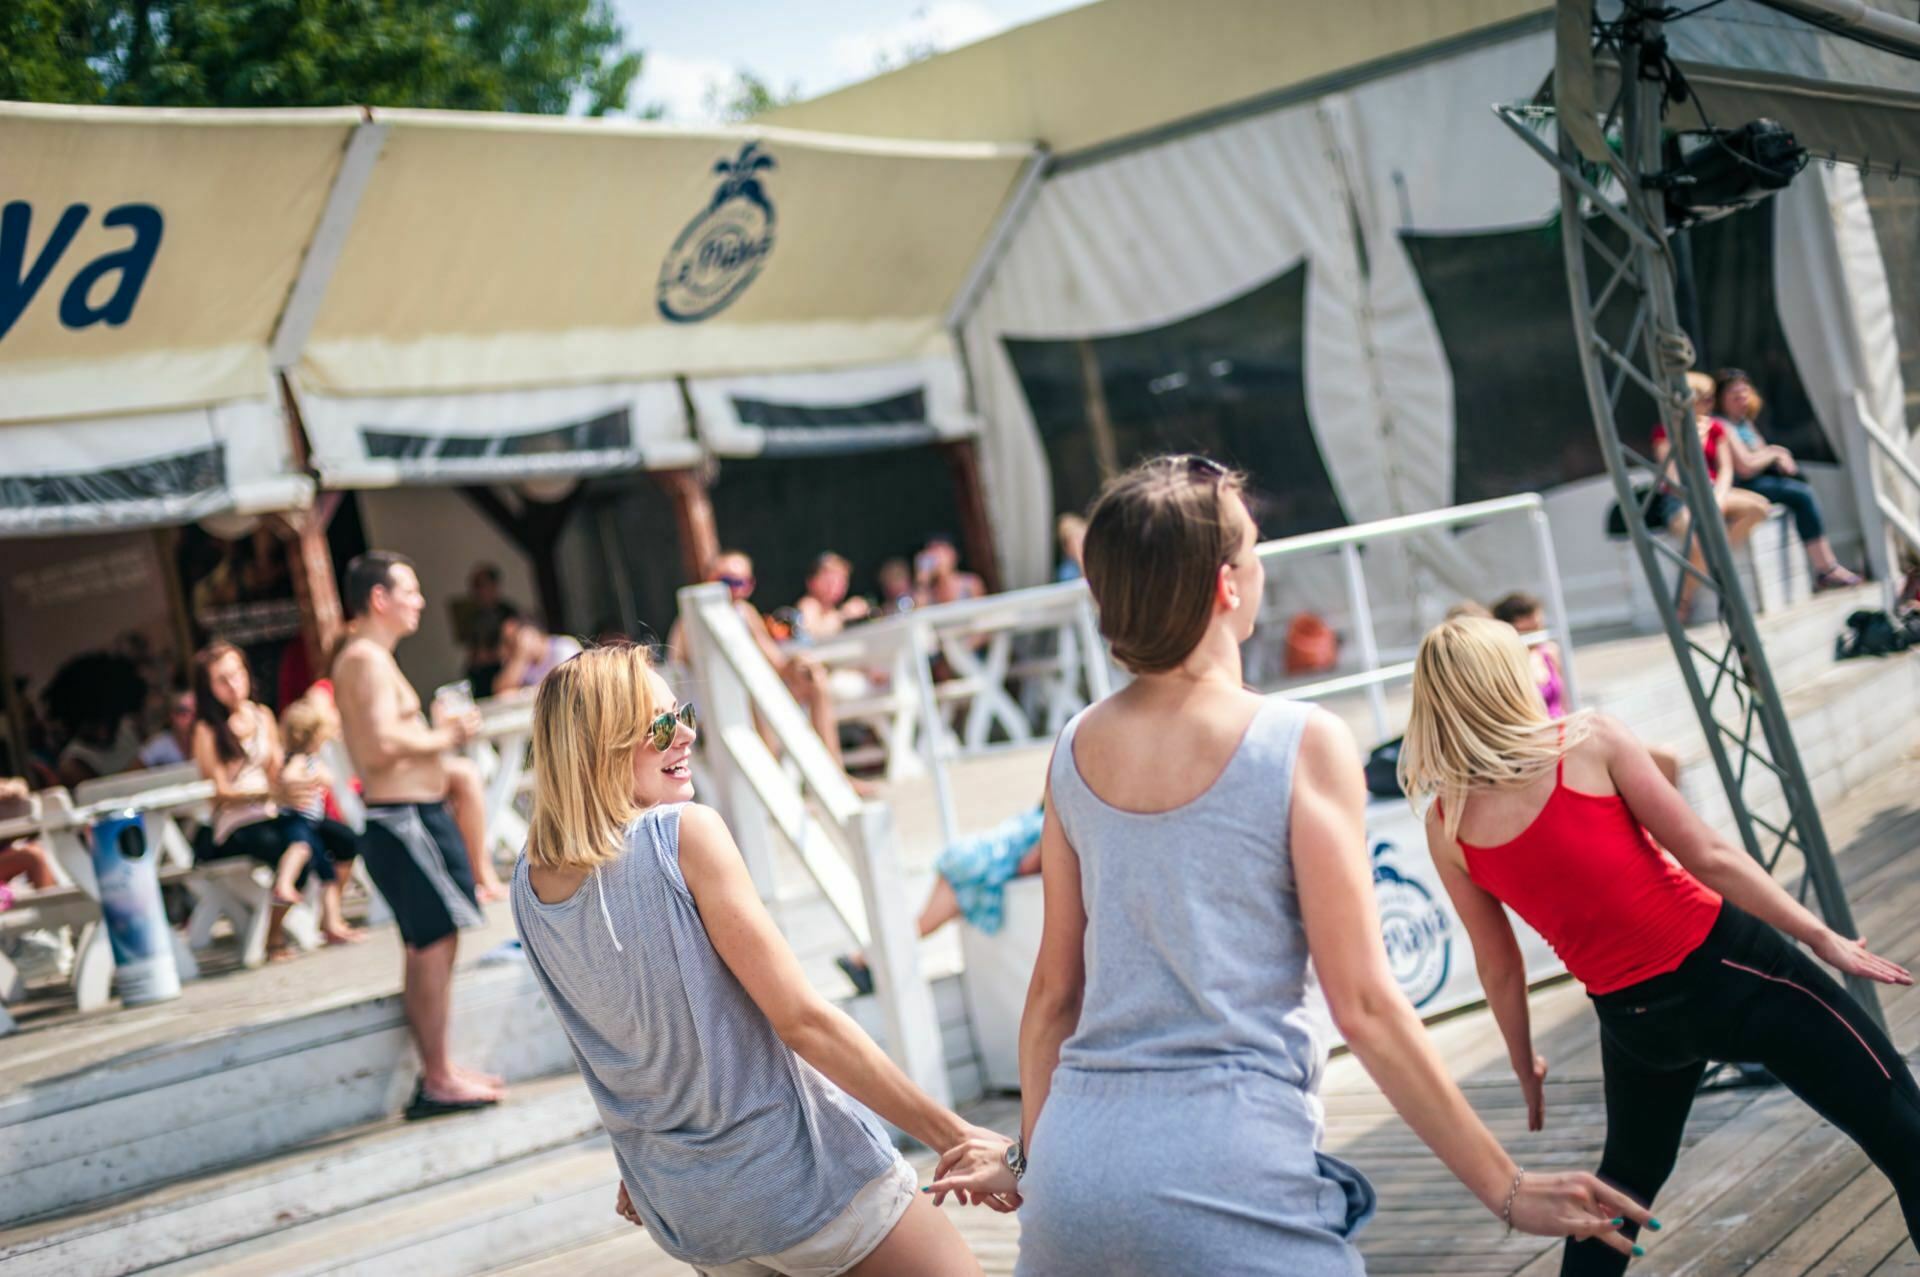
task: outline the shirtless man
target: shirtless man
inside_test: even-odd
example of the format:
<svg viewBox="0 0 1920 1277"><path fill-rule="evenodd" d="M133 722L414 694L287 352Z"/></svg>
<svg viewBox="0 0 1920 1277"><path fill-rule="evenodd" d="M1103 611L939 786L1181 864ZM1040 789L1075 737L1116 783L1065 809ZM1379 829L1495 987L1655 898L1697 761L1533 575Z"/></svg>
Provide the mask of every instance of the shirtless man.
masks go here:
<svg viewBox="0 0 1920 1277"><path fill-rule="evenodd" d="M411 1120L496 1104L503 1094L502 1080L454 1065L447 1050L458 929L482 923L466 846L445 802L449 782L445 754L465 744L480 728L476 711L447 715L437 703L431 728L422 717L420 699L393 659L396 643L418 630L425 600L413 565L402 555L374 550L352 560L343 583L343 602L351 621L333 664L334 691L345 745L363 781L367 821L362 854L375 883L393 911L405 946L403 1004L422 1065L422 1076L405 1116Z"/></svg>

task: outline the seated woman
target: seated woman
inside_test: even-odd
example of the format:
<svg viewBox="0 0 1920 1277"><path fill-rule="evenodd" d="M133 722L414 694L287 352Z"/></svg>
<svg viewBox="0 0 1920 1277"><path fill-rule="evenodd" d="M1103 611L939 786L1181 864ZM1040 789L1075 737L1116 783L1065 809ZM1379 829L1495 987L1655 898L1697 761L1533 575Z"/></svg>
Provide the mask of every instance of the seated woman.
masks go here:
<svg viewBox="0 0 1920 1277"><path fill-rule="evenodd" d="M301 810L316 798L321 784L311 773L287 773L278 728L271 710L251 699L251 676L242 653L230 643L215 640L194 658L196 713L193 744L194 761L213 786L212 858L246 856L277 871L267 949L275 962L294 956L282 933L285 911L297 901L310 871L330 883L336 876L334 863ZM328 938L339 942L352 939L337 919L329 919Z"/></svg>
<svg viewBox="0 0 1920 1277"><path fill-rule="evenodd" d="M1731 432L1712 412L1715 398L1713 378L1699 372L1689 372L1686 377L1694 395L1693 435L1703 451L1719 509L1731 544L1738 549L1766 517L1770 505L1764 497L1734 486L1735 470L1732 454ZM1687 546L1689 561L1696 571L1705 573L1705 559L1696 538L1690 537L1690 514L1683 505L1669 519L1666 528ZM1677 463L1664 424L1655 426L1652 437L1653 454L1669 483L1678 484ZM1692 574L1683 574L1675 606L1683 623L1689 621L1698 581Z"/></svg>
<svg viewBox="0 0 1920 1277"><path fill-rule="evenodd" d="M16 879L24 878L34 891L48 890L58 885L59 880L51 856L44 847L34 841L20 840L0 843L0 911L10 907L14 899L12 885ZM23 805L31 792L28 782L20 778L0 778L0 807Z"/></svg>
<svg viewBox="0 0 1920 1277"><path fill-rule="evenodd" d="M1044 821L1044 805L1038 805L1006 820L982 834L957 841L942 852L936 862L938 876L918 919L918 935L923 939L955 919L964 917L968 923L988 935L996 935L1002 927L1005 884L1014 878L1038 875L1040 871L1039 843ZM874 993L873 978L864 954L853 953L835 960L860 996Z"/></svg>
<svg viewBox="0 0 1920 1277"><path fill-rule="evenodd" d="M1728 367L1715 373L1715 412L1732 427L1730 441L1736 485L1790 509L1814 573L1816 592L1860 585L1861 577L1839 563L1826 534L1821 510L1815 491L1800 474L1798 464L1788 448L1766 442L1755 423L1764 403L1745 372Z"/></svg>

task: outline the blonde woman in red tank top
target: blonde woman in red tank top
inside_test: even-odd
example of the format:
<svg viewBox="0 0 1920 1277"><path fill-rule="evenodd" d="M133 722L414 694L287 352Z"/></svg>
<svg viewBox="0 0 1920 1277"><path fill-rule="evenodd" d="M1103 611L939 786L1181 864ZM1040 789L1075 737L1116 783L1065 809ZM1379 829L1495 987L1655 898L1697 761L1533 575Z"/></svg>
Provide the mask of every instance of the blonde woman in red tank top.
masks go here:
<svg viewBox="0 0 1920 1277"><path fill-rule="evenodd" d="M1598 1015L1608 1126L1599 1176L1650 1206L1675 1163L1691 1101L1709 1060L1761 1064L1854 1140L1893 1183L1912 1232L1920 1233L1920 1091L1900 1052L1838 983L1786 938L1791 936L1836 971L1890 984L1912 984L1909 972L1823 925L1741 850L1705 826L1656 767L1645 746L1612 718L1583 711L1557 721L1548 716L1517 633L1497 622L1462 616L1429 633L1417 654L1410 722L1400 761L1402 785L1416 805L1430 799L1425 825L1433 861L1471 940L1478 971L1527 1101L1530 1129L1543 1130L1546 1063L1532 1048L1524 966L1503 904L1539 931L1590 995ZM1562 1275L1618 1274L1627 1258L1608 1248L1570 1240Z"/></svg>

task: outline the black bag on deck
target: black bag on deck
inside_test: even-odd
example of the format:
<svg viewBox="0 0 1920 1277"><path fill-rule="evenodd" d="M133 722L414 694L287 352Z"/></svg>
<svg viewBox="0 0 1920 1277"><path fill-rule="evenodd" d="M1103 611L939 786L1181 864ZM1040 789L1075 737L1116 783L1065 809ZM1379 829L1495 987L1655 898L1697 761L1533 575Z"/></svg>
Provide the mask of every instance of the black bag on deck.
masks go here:
<svg viewBox="0 0 1920 1277"><path fill-rule="evenodd" d="M1868 656L1880 657L1904 652L1916 642L1906 626L1898 623L1884 610L1858 610L1847 617L1847 628L1836 638L1835 655L1837 660Z"/></svg>
<svg viewBox="0 0 1920 1277"><path fill-rule="evenodd" d="M1403 736L1389 741L1377 747L1371 752L1365 765L1365 777L1368 790L1377 797L1392 798L1404 796L1397 775L1397 767Z"/></svg>

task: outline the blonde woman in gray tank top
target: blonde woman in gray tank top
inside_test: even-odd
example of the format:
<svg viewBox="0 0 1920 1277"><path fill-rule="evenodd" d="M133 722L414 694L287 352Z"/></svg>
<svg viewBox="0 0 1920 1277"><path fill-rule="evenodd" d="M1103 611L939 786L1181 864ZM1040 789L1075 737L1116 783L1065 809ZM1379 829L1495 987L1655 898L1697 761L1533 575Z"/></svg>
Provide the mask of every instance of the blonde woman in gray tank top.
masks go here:
<svg viewBox="0 0 1920 1277"><path fill-rule="evenodd" d="M1113 653L1136 677L1064 728L1051 761L1042 851L1044 929L1021 1028L1022 1142L1005 1169L941 1169L934 1186L1021 1194L1019 1277L1149 1277L1200 1272L1315 1277L1364 1271L1351 1237L1373 1212L1373 1189L1357 1170L1319 1151L1322 1114L1317 1094L1328 1038L1307 996L1318 978L1343 1037L1411 1127L1486 1206L1490 1237L1505 1223L1539 1235L1601 1237L1623 1251L1631 1247L1610 1221L1646 1212L1590 1175L1526 1173L1514 1163L1465 1102L1391 975L1382 941L1363 836L1364 785L1356 743L1337 717L1244 690L1239 653L1258 613L1264 578L1239 478L1205 457L1164 457L1113 480L1093 508L1083 562Z"/></svg>
<svg viewBox="0 0 1920 1277"><path fill-rule="evenodd" d="M917 1191L915 1176L876 1123L847 1096L973 1171L1004 1158L1005 1138L970 1126L919 1090L856 1025L814 991L765 909L721 818L692 800L689 758L695 735L694 709L676 702L639 647L606 647L578 654L545 676L535 700L532 742L536 795L530 836L511 888L512 909L532 970L560 1020L609 1136L620 1174L619 1213L647 1228L665 1251L711 1277L858 1274L862 1277L975 1277L981 1270L950 1221ZM1016 1197L962 1194L1007 1211Z"/></svg>

